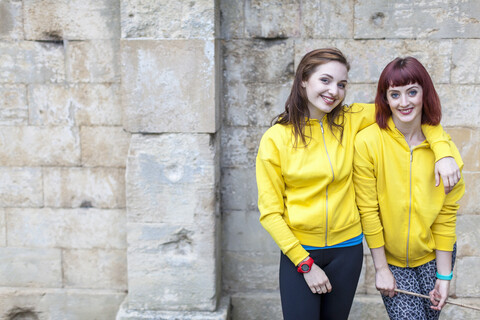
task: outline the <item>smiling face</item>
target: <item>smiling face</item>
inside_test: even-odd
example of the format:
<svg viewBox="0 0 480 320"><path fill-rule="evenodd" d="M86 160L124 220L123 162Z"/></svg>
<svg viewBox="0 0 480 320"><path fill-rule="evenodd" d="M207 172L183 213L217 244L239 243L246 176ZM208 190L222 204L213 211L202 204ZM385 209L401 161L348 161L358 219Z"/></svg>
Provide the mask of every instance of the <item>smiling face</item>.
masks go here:
<svg viewBox="0 0 480 320"><path fill-rule="evenodd" d="M308 100L308 107L310 114L310 118L322 119L325 114L331 112L334 108L340 104L345 97L348 72L347 67L343 64L336 61L331 61L324 64L317 66L314 73L312 73L308 80L302 82L302 87L305 88Z"/></svg>
<svg viewBox="0 0 480 320"><path fill-rule="evenodd" d="M417 83L400 86L390 86L388 89L386 94L388 103L391 111L393 120L396 125L402 124L407 125L421 125L423 102L423 88Z"/></svg>

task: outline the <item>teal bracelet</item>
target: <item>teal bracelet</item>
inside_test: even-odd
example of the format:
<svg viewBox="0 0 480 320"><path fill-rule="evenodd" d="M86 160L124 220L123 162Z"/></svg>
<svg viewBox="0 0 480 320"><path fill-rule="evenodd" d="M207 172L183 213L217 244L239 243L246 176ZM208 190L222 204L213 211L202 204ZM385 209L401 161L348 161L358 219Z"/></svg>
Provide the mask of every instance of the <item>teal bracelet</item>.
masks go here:
<svg viewBox="0 0 480 320"><path fill-rule="evenodd" d="M437 279L444 280L451 280L453 277L453 271L450 271L452 272L448 275L440 275L437 271L436 274Z"/></svg>

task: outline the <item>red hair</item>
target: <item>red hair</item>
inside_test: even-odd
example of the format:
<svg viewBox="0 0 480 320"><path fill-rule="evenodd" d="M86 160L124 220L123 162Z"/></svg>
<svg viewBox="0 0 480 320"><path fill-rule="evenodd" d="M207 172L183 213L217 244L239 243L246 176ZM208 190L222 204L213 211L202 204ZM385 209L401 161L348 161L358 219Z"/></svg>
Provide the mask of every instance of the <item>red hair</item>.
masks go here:
<svg viewBox="0 0 480 320"><path fill-rule="evenodd" d="M376 111L376 121L380 128L386 129L388 119L392 115L390 107L387 100L387 90L392 86L404 86L410 84L418 83L422 87L423 93L423 103L421 124L438 125L441 119L441 103L430 76L428 72L422 64L416 59L412 57L397 58L390 62L384 69L381 74L378 82L377 91L375 99Z"/></svg>

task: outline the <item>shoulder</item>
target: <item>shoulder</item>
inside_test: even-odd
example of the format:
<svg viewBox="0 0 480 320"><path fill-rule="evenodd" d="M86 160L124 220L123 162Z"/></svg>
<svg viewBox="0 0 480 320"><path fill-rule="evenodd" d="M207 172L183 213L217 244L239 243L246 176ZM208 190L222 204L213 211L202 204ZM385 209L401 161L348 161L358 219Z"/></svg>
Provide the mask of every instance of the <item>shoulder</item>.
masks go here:
<svg viewBox="0 0 480 320"><path fill-rule="evenodd" d="M373 123L365 128L358 132L355 138L355 141L362 142L371 143L375 142L379 140L379 136L382 134L382 130L378 125L377 123Z"/></svg>
<svg viewBox="0 0 480 320"><path fill-rule="evenodd" d="M365 113L374 114L375 112L375 105L372 103L352 103L354 104L344 106L344 110L346 113L350 113L354 115L358 113Z"/></svg>
<svg viewBox="0 0 480 320"><path fill-rule="evenodd" d="M292 130L290 125L276 124L266 130L262 137L260 142L259 151L263 150L269 152L266 150L272 151L272 149L281 149L286 143L287 137L291 135L291 130Z"/></svg>

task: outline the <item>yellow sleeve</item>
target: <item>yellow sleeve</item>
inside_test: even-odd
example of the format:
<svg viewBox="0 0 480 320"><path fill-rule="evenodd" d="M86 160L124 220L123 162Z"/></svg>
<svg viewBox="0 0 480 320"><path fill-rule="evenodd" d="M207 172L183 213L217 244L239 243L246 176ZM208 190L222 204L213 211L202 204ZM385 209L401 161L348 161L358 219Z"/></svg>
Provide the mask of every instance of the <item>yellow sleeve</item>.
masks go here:
<svg viewBox="0 0 480 320"><path fill-rule="evenodd" d="M260 221L263 227L267 230L284 254L296 265L306 258L309 254L301 245L299 241L293 234L283 218L284 208L285 186L281 168L281 152L278 145L272 137L265 134L261 141L256 160L256 176L258 191L258 206L260 213Z"/></svg>
<svg viewBox="0 0 480 320"><path fill-rule="evenodd" d="M385 244L383 233L383 227L379 217L379 207L377 195L377 186L373 159L368 147L369 143L364 138L366 134L360 134L356 136L355 144L353 170L353 179L356 196L356 201L359 211L363 230L367 243L370 248L378 248Z"/></svg>
<svg viewBox="0 0 480 320"><path fill-rule="evenodd" d="M456 238L456 220L459 207L458 201L462 198L465 192L465 183L464 183L463 174L462 177L452 190L451 192L446 195L444 204L437 217L437 218L432 226L432 231L436 246L436 249L446 251L452 251ZM459 164L461 170L463 167L463 162L457 149L453 142L450 142L451 149L454 153L455 159Z"/></svg>
<svg viewBox="0 0 480 320"><path fill-rule="evenodd" d="M449 135L444 131L442 126L440 124L436 126L426 125L422 125L422 130L435 155L435 162L445 157L453 157L453 153L448 142L452 140ZM363 129L376 122L375 113L375 104L355 103L350 106L350 108L355 114L356 112L360 113L358 123L357 132Z"/></svg>
<svg viewBox="0 0 480 320"><path fill-rule="evenodd" d="M355 119L356 127L353 131L356 133L376 122L375 115L375 105L373 104L357 103L353 103L349 108L353 118Z"/></svg>
<svg viewBox="0 0 480 320"><path fill-rule="evenodd" d="M453 157L453 153L449 143L451 140L450 136L444 131L441 125L434 126L422 124L422 130L431 148L435 155L435 162L445 157Z"/></svg>

